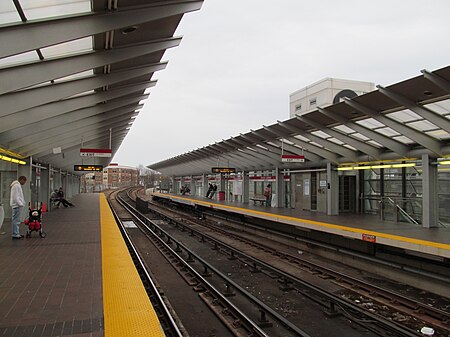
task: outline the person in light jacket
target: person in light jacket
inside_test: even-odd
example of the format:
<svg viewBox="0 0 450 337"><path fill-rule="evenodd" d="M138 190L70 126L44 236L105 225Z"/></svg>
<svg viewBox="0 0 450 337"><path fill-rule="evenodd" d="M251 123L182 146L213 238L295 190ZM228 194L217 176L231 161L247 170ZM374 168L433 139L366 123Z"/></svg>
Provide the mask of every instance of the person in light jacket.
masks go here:
<svg viewBox="0 0 450 337"><path fill-rule="evenodd" d="M23 195L22 186L26 183L27 179L25 176L20 176L18 180L16 180L11 183L10 204L12 208L12 222L11 220L12 228L12 239L22 239L24 236L20 234L19 227L21 220L21 216L22 210L25 205L25 200Z"/></svg>

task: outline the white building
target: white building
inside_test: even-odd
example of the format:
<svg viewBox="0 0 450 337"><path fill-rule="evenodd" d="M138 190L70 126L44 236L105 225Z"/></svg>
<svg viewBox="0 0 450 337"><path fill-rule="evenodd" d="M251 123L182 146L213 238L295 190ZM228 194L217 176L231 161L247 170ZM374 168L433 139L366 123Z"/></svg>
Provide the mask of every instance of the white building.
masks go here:
<svg viewBox="0 0 450 337"><path fill-rule="evenodd" d="M332 78L325 78L291 94L290 95L290 118L296 115L304 115L320 107L323 108L332 104L342 101L343 97L351 98L375 90L375 83L347 80Z"/></svg>

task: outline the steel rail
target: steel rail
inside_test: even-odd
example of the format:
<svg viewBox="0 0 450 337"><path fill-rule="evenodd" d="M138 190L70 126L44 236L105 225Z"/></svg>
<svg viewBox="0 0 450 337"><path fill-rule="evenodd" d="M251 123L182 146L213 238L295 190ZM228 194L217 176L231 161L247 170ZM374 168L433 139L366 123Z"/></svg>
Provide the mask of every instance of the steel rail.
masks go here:
<svg viewBox="0 0 450 337"><path fill-rule="evenodd" d="M375 321L385 329L397 333L397 336L403 336L407 337L422 336L416 332L407 328L402 327L379 316L371 313L350 302L335 295L327 292L312 284L303 280L297 278L262 261L238 250L206 234L200 232L192 228L189 229L197 232L199 236L202 236L213 242L218 242L222 246L231 251L243 257L248 260L256 262L260 266L272 272L281 276L287 280L299 284L304 287L319 294L325 298L327 302L337 304L345 308L347 308L356 312ZM169 220L173 223L183 226L188 227L187 225L165 214L160 213L160 216Z"/></svg>
<svg viewBox="0 0 450 337"><path fill-rule="evenodd" d="M151 225L164 235L169 238L181 248L190 255L194 257L205 267L212 271L241 293L257 306L261 308L283 324L287 328L294 332L298 335L304 337L310 337L310 335L298 327L293 324L264 303L255 297L228 277L188 248L184 245L172 237L159 226L139 212L140 211L135 210L129 205L130 209L128 211L137 215L144 226L148 228L145 222L151 223ZM174 255L181 259L182 263L188 268L191 269L193 268L165 242L157 236L161 243ZM217 291L214 287L197 272L193 270L197 276L214 291ZM233 307L235 306L219 292L217 294ZM154 234L154 230L149 229ZM261 329L255 325L258 330ZM248 319L254 324L248 317ZM239 312L241 311L236 308ZM127 202L121 200L125 203ZM246 316L242 313L246 317Z"/></svg>

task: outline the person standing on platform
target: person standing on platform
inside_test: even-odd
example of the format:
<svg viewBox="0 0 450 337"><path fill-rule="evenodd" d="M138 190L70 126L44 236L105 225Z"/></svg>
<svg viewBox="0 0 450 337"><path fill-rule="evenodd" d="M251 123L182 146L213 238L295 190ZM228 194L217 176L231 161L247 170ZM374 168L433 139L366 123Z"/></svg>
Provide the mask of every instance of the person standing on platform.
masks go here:
<svg viewBox="0 0 450 337"><path fill-rule="evenodd" d="M266 206L270 206L271 204L271 184L268 184L265 189L264 192L264 196L266 199Z"/></svg>
<svg viewBox="0 0 450 337"><path fill-rule="evenodd" d="M23 195L22 186L26 183L27 179L25 176L20 176L18 180L13 181L11 184L10 201L10 205L12 208L12 222L11 220L12 228L12 239L22 239L24 236L20 234L20 230L19 226L21 222L21 215L23 208L25 205L25 200Z"/></svg>

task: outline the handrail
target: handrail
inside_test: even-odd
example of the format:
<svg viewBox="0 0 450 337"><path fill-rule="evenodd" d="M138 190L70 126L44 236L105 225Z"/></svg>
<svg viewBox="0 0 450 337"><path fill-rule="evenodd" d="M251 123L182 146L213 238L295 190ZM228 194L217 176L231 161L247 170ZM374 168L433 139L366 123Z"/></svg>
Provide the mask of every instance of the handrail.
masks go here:
<svg viewBox="0 0 450 337"><path fill-rule="evenodd" d="M382 199L384 198L391 202L392 205L397 208L404 217L411 223L418 224L418 222L413 218L398 204L390 197L382 197ZM407 200L410 201L412 200Z"/></svg>
<svg viewBox="0 0 450 337"><path fill-rule="evenodd" d="M421 200L423 200L419 197L410 197L406 198L402 197L376 196L365 196L360 199L370 200L374 200L378 201L379 205L380 216L383 221L386 215L385 206L388 205L392 206L394 209L394 221L397 221L397 214L399 213L405 218L407 222L415 224L419 224L419 222L410 215L405 209L399 205L409 203L412 205L414 203L422 209Z"/></svg>

